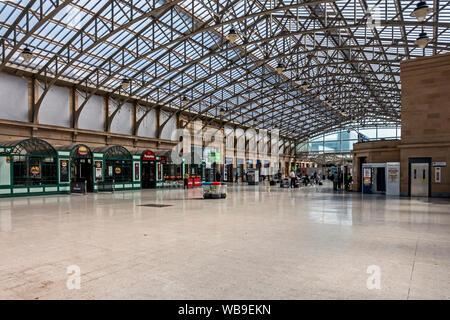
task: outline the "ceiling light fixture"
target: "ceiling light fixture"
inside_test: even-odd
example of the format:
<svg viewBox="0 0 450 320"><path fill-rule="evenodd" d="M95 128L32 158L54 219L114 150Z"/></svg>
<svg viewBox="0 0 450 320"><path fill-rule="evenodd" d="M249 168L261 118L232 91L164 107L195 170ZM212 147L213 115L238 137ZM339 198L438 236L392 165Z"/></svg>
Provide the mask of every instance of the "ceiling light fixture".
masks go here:
<svg viewBox="0 0 450 320"><path fill-rule="evenodd" d="M415 42L418 47L424 49L427 45L431 40L427 35L427 33L425 32L421 32Z"/></svg>
<svg viewBox="0 0 450 320"><path fill-rule="evenodd" d="M285 69L285 65L281 62L279 62L276 68L276 71L279 72L277 73L281 75L282 73Z"/></svg>
<svg viewBox="0 0 450 320"><path fill-rule="evenodd" d="M223 116L225 114L225 110L226 109L222 108L220 110L220 116Z"/></svg>
<svg viewBox="0 0 450 320"><path fill-rule="evenodd" d="M308 90L308 89L310 85L305 81L304 81L301 86L303 90L306 90L304 91Z"/></svg>
<svg viewBox="0 0 450 320"><path fill-rule="evenodd" d="M233 43L237 40L238 36L238 35L235 30L234 28L230 28L228 35L226 36L227 40L231 42L232 43Z"/></svg>
<svg viewBox="0 0 450 320"><path fill-rule="evenodd" d="M411 16L416 18L419 22L423 22L428 14L433 12L433 9L429 8L429 7L426 3L426 1L419 1L416 7L410 15Z"/></svg>
<svg viewBox="0 0 450 320"><path fill-rule="evenodd" d="M27 62L30 62L33 56L32 51L27 47L25 47L21 53L22 54L20 54L23 60Z"/></svg>
<svg viewBox="0 0 450 320"><path fill-rule="evenodd" d="M126 78L125 77L122 81L122 84L121 85L124 90L128 89L128 86L129 88L131 82L130 79Z"/></svg>
<svg viewBox="0 0 450 320"><path fill-rule="evenodd" d="M188 100L187 96L183 96L181 100L182 104L185 105L189 103L189 98Z"/></svg>

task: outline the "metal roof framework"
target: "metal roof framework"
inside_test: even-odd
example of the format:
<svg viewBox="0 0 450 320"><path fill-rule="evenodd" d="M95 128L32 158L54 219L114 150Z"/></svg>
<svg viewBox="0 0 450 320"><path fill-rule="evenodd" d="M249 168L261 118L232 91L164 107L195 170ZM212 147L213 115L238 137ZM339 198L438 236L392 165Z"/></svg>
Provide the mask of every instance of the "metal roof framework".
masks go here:
<svg viewBox="0 0 450 320"><path fill-rule="evenodd" d="M84 98L75 114L77 119L90 97L99 92L109 92L119 97L115 113L128 101L135 101L147 109L138 122L153 108L162 107L180 113L190 113L190 122L198 119L233 126L251 127L270 130L278 128L283 139L300 142L313 135L355 122L369 124L400 123L401 88L399 66L401 60L448 52L450 41L450 2L435 0L427 2L433 10L422 23L410 16L418 1L414 0L197 0L78 0L17 0L0 2L0 72L6 67L24 68L45 79L42 93L37 99L34 109L35 121L45 95L60 80L70 80ZM414 42L421 32L426 32L432 40L425 49L420 49ZM28 63L20 57L25 46L33 52L32 58ZM239 35L233 43L226 38L231 28ZM129 86L125 88L121 82L129 79ZM281 63L284 67L280 73L276 70ZM310 86L306 89L302 87L305 82Z"/></svg>

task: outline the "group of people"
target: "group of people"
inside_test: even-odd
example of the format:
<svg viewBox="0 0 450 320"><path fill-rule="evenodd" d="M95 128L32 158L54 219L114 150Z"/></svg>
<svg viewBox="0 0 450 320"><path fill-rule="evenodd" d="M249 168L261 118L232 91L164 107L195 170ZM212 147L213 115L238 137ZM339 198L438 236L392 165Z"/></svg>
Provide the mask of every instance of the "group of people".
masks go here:
<svg viewBox="0 0 450 320"><path fill-rule="evenodd" d="M290 174L291 184L290 182L290 187L293 188L295 187L295 182L296 184L297 179L300 179L303 183L304 186L306 186L314 184L319 184L320 182L320 175L316 172L315 172L310 176L307 174L301 176L297 174L293 169Z"/></svg>
<svg viewBox="0 0 450 320"><path fill-rule="evenodd" d="M344 183L345 190L349 191L350 190L350 186L352 183L352 176L349 172L346 177L344 177L344 173L339 169L333 173L331 177L331 179L333 182L333 190L337 191L338 190L342 190L342 186Z"/></svg>

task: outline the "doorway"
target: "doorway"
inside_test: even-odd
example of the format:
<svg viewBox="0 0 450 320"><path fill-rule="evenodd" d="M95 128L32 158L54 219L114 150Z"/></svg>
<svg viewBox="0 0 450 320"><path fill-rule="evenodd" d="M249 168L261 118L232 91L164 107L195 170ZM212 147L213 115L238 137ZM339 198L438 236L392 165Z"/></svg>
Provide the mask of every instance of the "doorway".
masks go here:
<svg viewBox="0 0 450 320"><path fill-rule="evenodd" d="M145 189L152 189L156 188L156 162L154 161L142 161L142 188Z"/></svg>
<svg viewBox="0 0 450 320"><path fill-rule="evenodd" d="M72 173L71 171L72 178L72 182L86 182L86 192L93 192L93 171L92 162L93 162L91 158L85 158L77 157L72 159Z"/></svg>

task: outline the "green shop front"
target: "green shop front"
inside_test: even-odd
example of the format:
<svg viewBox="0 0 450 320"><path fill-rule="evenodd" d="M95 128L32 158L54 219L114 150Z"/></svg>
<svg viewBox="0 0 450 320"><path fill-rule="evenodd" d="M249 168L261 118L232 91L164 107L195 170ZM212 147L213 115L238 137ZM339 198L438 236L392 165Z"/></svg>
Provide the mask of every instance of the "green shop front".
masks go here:
<svg viewBox="0 0 450 320"><path fill-rule="evenodd" d="M53 194L68 194L70 191L69 157L60 155L56 149L46 141L36 138L31 138L16 141L0 142L0 197L21 196Z"/></svg>
<svg viewBox="0 0 450 320"><path fill-rule="evenodd" d="M110 191L115 190L119 191L124 190L137 190L141 189L141 160L139 155L133 155L125 148L121 146L106 146L92 149L94 169L94 191Z"/></svg>
<svg viewBox="0 0 450 320"><path fill-rule="evenodd" d="M93 154L90 148L83 144L76 144L59 147L56 147L60 159L64 159L66 162L60 164L68 167L67 170L64 169L61 174L61 181L68 182L70 183L70 189L71 193L81 193L94 192L94 175L95 175Z"/></svg>
<svg viewBox="0 0 450 320"><path fill-rule="evenodd" d="M154 152L150 150L135 151L132 155L140 158L141 164L141 173L142 189L151 189L163 187L163 171L160 157L156 156Z"/></svg>

